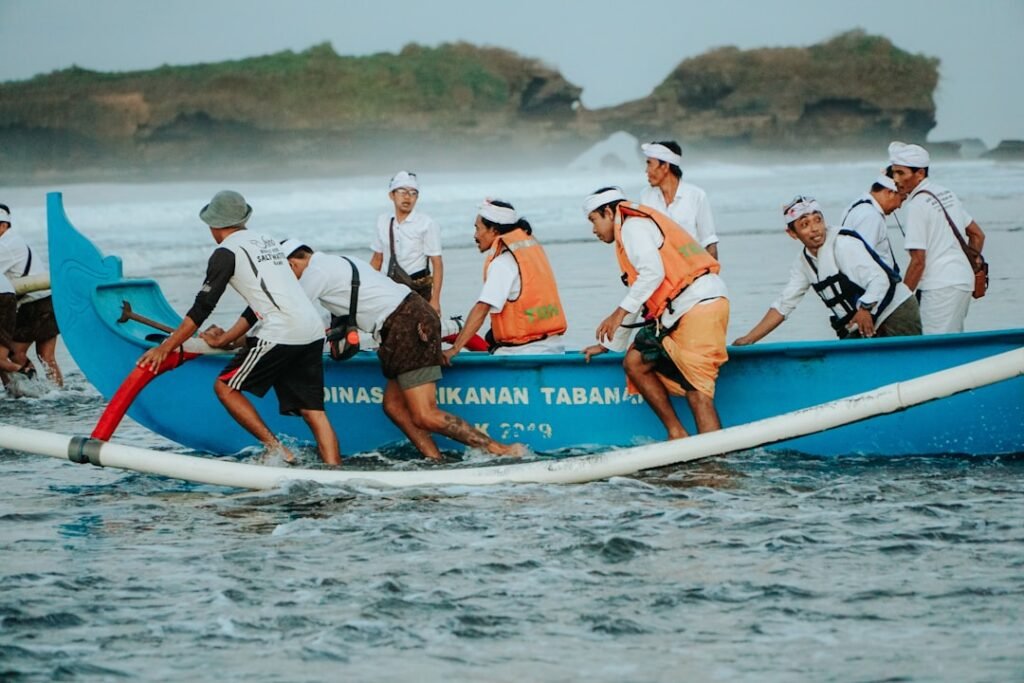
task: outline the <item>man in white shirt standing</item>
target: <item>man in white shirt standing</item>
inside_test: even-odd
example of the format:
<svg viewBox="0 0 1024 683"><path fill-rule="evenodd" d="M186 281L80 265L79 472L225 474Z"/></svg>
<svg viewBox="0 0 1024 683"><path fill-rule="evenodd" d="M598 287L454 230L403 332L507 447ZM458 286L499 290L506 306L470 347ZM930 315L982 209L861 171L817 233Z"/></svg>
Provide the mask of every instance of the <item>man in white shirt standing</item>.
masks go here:
<svg viewBox="0 0 1024 683"><path fill-rule="evenodd" d="M789 281L779 298L773 303L764 316L748 333L732 342L739 346L753 344L781 325L800 302L808 290L813 289L830 311L832 327L841 339L882 336L908 336L921 334L921 321L917 301L895 273L887 267L859 233L846 229L839 230L826 226L819 203L811 197L798 196L782 209L788 235L804 245L791 268Z"/></svg>
<svg viewBox="0 0 1024 683"><path fill-rule="evenodd" d="M895 141L888 148L892 175L899 189L907 198L904 202L907 218L904 245L911 257L903 280L907 287L918 292L924 334L940 334L962 332L973 292L975 275L957 235L980 254L984 246L985 234L964 208L955 193L928 180L930 156L922 146Z"/></svg>
<svg viewBox="0 0 1024 683"><path fill-rule="evenodd" d="M856 199L846 210L841 227L857 232L888 266L896 273L900 272L887 232L886 218L902 205L903 197L893 179L885 175L880 175L874 181L869 192Z"/></svg>
<svg viewBox="0 0 1024 683"><path fill-rule="evenodd" d="M409 287L425 298L440 316L440 301L443 278L443 265L439 225L429 215L415 210L419 195L418 179L415 173L400 171L389 182L389 196L394 206L394 211L379 216L371 248L373 253L369 264L374 268L383 272L396 281Z"/></svg>
<svg viewBox="0 0 1024 683"><path fill-rule="evenodd" d="M681 158L681 148L674 140L642 144L641 149L646 158L646 172L649 185L641 194L640 203L664 213L690 234L713 258L718 259L718 238L716 233L710 205L704 190L682 180Z"/></svg>

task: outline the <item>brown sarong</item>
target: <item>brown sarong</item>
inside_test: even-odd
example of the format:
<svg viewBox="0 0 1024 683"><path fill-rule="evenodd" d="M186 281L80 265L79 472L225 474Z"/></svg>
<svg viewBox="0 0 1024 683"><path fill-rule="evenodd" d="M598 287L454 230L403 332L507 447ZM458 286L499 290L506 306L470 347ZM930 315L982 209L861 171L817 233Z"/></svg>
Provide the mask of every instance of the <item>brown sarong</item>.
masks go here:
<svg viewBox="0 0 1024 683"><path fill-rule="evenodd" d="M16 342L25 343L33 343L45 341L59 335L59 329L56 320L51 295L44 298L24 303L18 308L16 325L13 337Z"/></svg>
<svg viewBox="0 0 1024 683"><path fill-rule="evenodd" d="M13 351L13 335L16 327L17 313L17 308L16 295L13 293L0 293L0 345Z"/></svg>
<svg viewBox="0 0 1024 683"><path fill-rule="evenodd" d="M435 379L440 377L440 367L442 363L440 318L434 310L420 295L413 293L406 297L398 307L385 321L380 331L380 342L378 353L383 375L389 379L398 379L400 375L427 368L437 368Z"/></svg>

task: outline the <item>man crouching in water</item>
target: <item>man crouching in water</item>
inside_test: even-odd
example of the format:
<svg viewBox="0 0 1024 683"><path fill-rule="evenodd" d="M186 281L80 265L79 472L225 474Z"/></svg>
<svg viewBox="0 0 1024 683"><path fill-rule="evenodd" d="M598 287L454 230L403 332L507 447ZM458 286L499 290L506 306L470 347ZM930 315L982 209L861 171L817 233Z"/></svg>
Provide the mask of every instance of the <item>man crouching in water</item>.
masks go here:
<svg viewBox="0 0 1024 683"><path fill-rule="evenodd" d="M386 414L426 458L437 461L443 458L430 433L437 433L471 447L480 448L494 455L521 456L525 450L518 444L505 445L494 440L462 419L438 408L436 397L436 383L442 376L441 328L438 314L424 298L371 267L370 263L358 259L315 252L300 240L286 240L282 246L292 270L309 299L320 304L334 316L347 319L348 324L374 336L379 342L378 353L382 372L387 380L382 407Z"/></svg>
<svg viewBox="0 0 1024 683"><path fill-rule="evenodd" d="M325 414L323 402L323 326L318 312L295 281L278 241L245 228L253 210L238 192L221 191L199 212L218 246L210 257L206 278L195 302L178 328L159 345L145 352L136 365L156 372L166 357L194 334L211 313L229 284L249 306L227 333L214 325L200 336L212 347L229 347L260 319L259 335L251 337L215 381L215 393L232 417L264 445L269 453L280 452L287 463L294 464L294 457L269 429L243 391L262 396L273 386L279 401L281 415L302 415L316 440L322 461L330 465L341 465L337 437Z"/></svg>
<svg viewBox="0 0 1024 683"><path fill-rule="evenodd" d="M610 350L625 350L634 321L642 316L645 321L623 359L630 394L639 392L665 426L669 440L688 436L672 405L669 394L685 396L700 434L722 428L713 398L719 367L727 360L726 337L730 306L725 285L719 274L719 263L671 218L651 208L628 202L619 187L606 187L589 196L584 203L584 214L592 224L594 233L602 242L615 243L619 266L629 290L617 309L597 326L598 343L583 350L586 359Z"/></svg>

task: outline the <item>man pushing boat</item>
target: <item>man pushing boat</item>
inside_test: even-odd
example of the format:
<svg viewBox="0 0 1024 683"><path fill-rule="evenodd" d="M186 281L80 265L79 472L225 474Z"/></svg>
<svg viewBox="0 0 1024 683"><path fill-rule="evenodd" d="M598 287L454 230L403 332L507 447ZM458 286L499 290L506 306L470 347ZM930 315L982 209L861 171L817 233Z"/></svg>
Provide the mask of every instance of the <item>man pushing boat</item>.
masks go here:
<svg viewBox="0 0 1024 683"><path fill-rule="evenodd" d="M324 328L320 316L291 273L286 257L277 240L245 229L253 211L240 193L225 190L217 193L198 215L208 226L218 246L209 259L206 277L192 307L179 326L158 346L144 352L137 364L156 373L164 359L193 335L212 312L229 284L249 305L237 322L227 332L214 326L200 336L213 348L229 347L258 322L259 327L215 381L215 393L232 417L271 451L281 452L287 462L295 462L292 454L269 429L243 391L262 396L273 386L283 415L301 415L310 428L317 443L321 459L332 466L341 464L337 437L324 412L323 353Z"/></svg>
<svg viewBox="0 0 1024 683"><path fill-rule="evenodd" d="M610 350L627 349L623 363L630 393L640 393L666 428L670 440L687 436L668 395L685 395L699 432L704 433L722 428L714 402L714 392L720 366L727 360L726 335L729 313L728 294L716 261L691 235L665 214L627 200L618 187L604 187L585 199L583 210L599 240L615 244L619 266L629 290L617 308L597 327L597 343L582 350L587 359ZM630 346L630 328L641 327Z"/></svg>
<svg viewBox="0 0 1024 683"><path fill-rule="evenodd" d="M339 343L350 344L345 335L353 334L357 343L356 329L372 334L379 343L377 351L383 374L387 380L383 398L384 412L423 455L432 460L441 460L441 454L430 433L437 433L469 446L483 449L495 455L522 455L523 447L517 444L508 445L497 442L462 419L438 408L436 382L442 377L441 328L437 312L426 299L374 269L370 263L358 259L315 252L300 240L286 240L282 246L295 277L310 300L318 303L333 315L332 328L338 329ZM332 346L332 356L344 356L346 352Z"/></svg>

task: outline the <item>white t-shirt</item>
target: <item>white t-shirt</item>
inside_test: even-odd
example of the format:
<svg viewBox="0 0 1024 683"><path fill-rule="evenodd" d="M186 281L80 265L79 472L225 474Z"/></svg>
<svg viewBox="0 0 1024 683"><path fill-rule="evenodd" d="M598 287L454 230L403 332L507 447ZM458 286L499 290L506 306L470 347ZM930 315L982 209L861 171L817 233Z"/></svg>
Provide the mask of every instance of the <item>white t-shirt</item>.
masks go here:
<svg viewBox="0 0 1024 683"><path fill-rule="evenodd" d="M918 288L924 290L952 287L965 291L973 291L974 273L939 204L933 197L921 193L925 190L936 194L966 242L966 228L973 220L965 210L956 195L947 189L926 179L917 186L903 205L907 215L904 245L907 250L918 249L925 250L925 267Z"/></svg>
<svg viewBox="0 0 1024 683"><path fill-rule="evenodd" d="M11 293L15 292L14 288L11 282L2 274L0 274L0 294Z"/></svg>
<svg viewBox="0 0 1024 683"><path fill-rule="evenodd" d="M860 234L878 255L891 268L895 268L894 254L889 240L885 214L871 194L867 193L856 200L848 207L843 220L842 227L850 229Z"/></svg>
<svg viewBox="0 0 1024 683"><path fill-rule="evenodd" d="M0 236L0 274L9 280L26 276L42 274L47 272L45 260L38 252L32 250L31 261L29 265L29 256L30 248L21 236L10 228ZM19 298L19 303L23 303L43 299L52 295L49 289L27 293ZM9 291L14 291L12 282L8 282Z"/></svg>
<svg viewBox="0 0 1024 683"><path fill-rule="evenodd" d="M640 203L666 214L687 231L704 248L719 241L716 233L710 205L704 190L694 185L684 182L680 179L675 195L670 205L666 206L661 188L648 186L641 194Z"/></svg>
<svg viewBox="0 0 1024 683"><path fill-rule="evenodd" d="M299 282L302 288L311 301L318 303L331 313L341 316L347 315L350 309L352 282L352 266L344 257L316 252L310 257L310 261ZM359 329L371 334L379 341L379 330L386 320L412 291L407 287L395 282L360 259L349 257L358 270L360 282L358 294L356 324Z"/></svg>
<svg viewBox="0 0 1024 683"><path fill-rule="evenodd" d="M391 256L389 231L392 219L394 219L394 229L395 247L399 265L410 275L428 268L428 257L442 255L441 247L440 226L426 214L414 210L401 223L396 219L393 212L382 214L378 218L376 230L371 246L373 252L382 254L384 258L382 268L386 273Z"/></svg>
<svg viewBox="0 0 1024 683"><path fill-rule="evenodd" d="M632 324L638 321L643 311L644 304L665 279L664 266L659 251L665 239L654 220L638 217L632 217L623 222L621 234L626 256L637 272L637 277L618 306L630 313L624 320L624 324ZM698 278L673 299L671 306L662 313L660 320L663 327L670 328L692 308L702 302L718 298L728 298L728 292L723 279L712 272ZM611 341L601 343L608 349L621 351L628 347L630 337L635 329L620 327Z"/></svg>
<svg viewBox="0 0 1024 683"><path fill-rule="evenodd" d="M221 242L219 248L229 250L235 254L235 268L229 283L247 303L259 319L258 337L269 342L288 345L308 344L324 337L324 328L319 313L306 296L295 277L277 240L246 229L234 232Z"/></svg>

